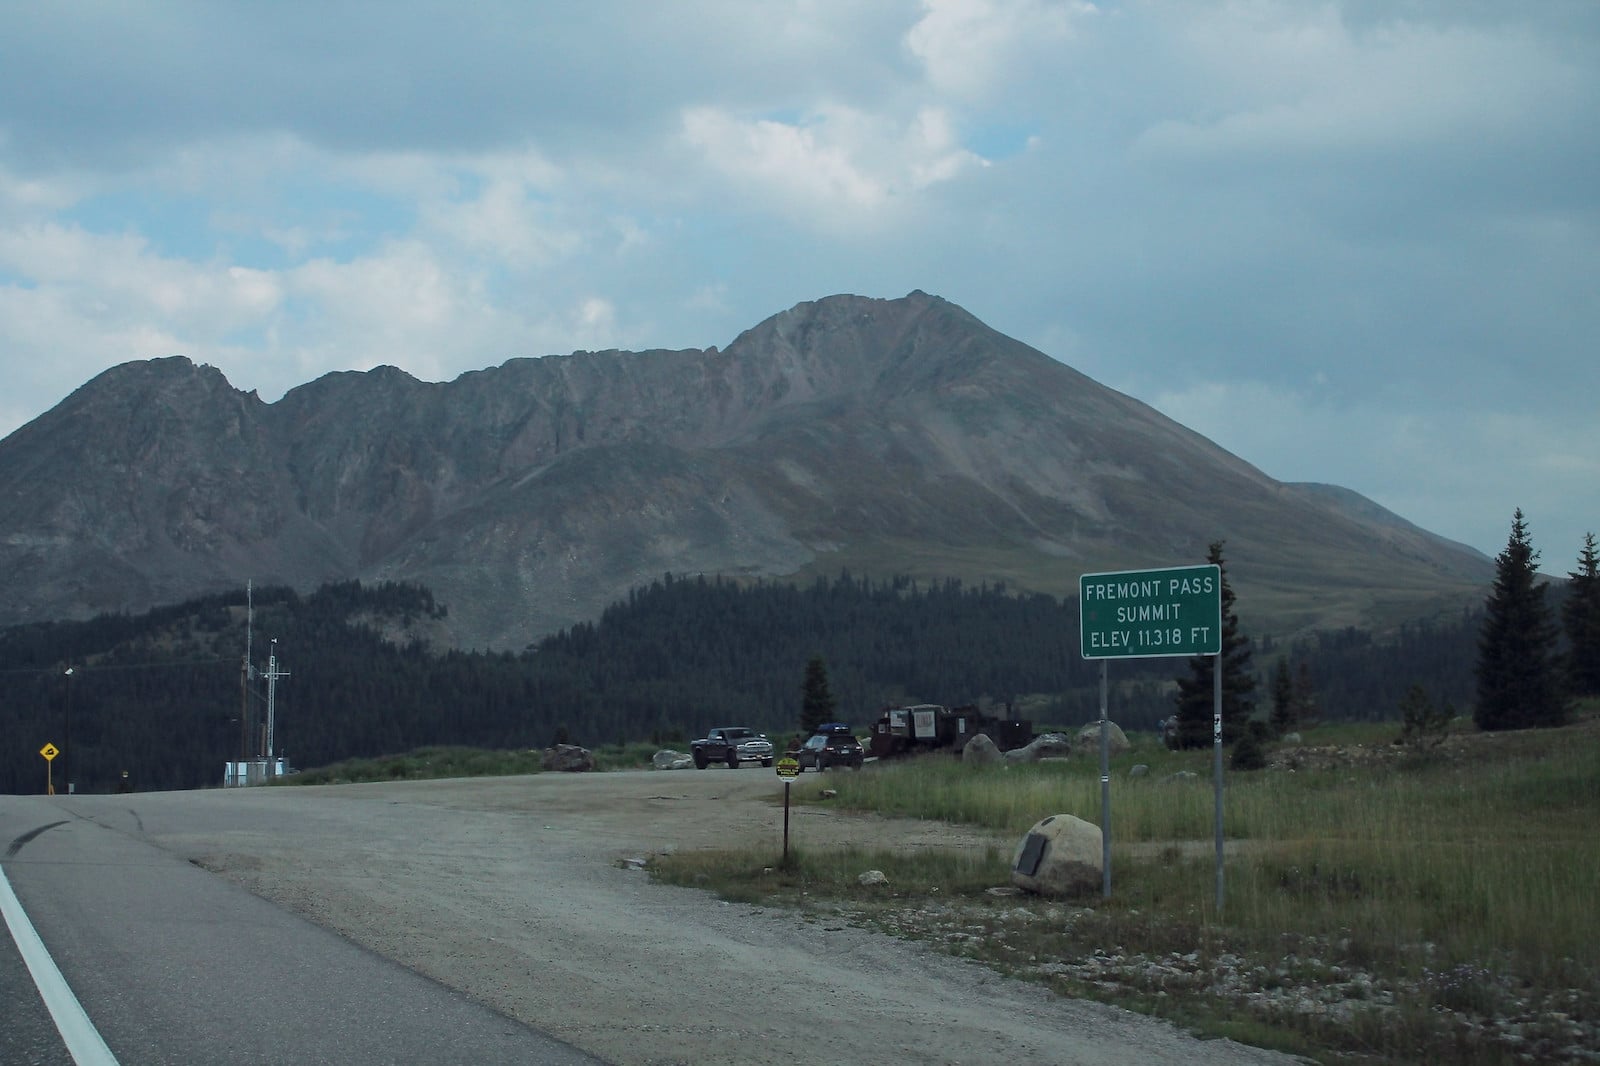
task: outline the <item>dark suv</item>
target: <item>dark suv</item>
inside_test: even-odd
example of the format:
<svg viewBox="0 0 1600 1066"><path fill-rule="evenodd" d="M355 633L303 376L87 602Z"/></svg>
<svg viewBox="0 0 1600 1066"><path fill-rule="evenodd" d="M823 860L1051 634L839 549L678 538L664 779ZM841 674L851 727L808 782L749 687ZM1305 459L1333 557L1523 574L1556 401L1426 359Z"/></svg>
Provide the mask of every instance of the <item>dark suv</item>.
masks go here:
<svg viewBox="0 0 1600 1066"><path fill-rule="evenodd" d="M830 723L822 726L801 746L796 756L802 771L809 765L820 772L832 766L847 766L858 769L863 765L864 753L863 747L846 724Z"/></svg>

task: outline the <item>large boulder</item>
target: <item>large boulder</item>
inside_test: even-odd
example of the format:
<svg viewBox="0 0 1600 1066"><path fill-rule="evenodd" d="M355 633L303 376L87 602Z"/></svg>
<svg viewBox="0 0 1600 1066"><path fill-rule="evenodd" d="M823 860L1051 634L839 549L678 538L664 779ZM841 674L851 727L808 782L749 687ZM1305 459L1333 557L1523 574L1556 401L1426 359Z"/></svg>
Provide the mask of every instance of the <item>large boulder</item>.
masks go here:
<svg viewBox="0 0 1600 1066"><path fill-rule="evenodd" d="M1037 737L1026 746L1005 752L1003 757L1009 762L1027 762L1038 761L1045 758L1063 758L1069 756L1072 750L1072 740L1064 733L1045 733Z"/></svg>
<svg viewBox="0 0 1600 1066"><path fill-rule="evenodd" d="M581 772L594 770L595 762L592 752L580 746L568 744L558 744L544 750L542 764L545 771Z"/></svg>
<svg viewBox="0 0 1600 1066"><path fill-rule="evenodd" d="M1082 727L1077 734L1077 747L1081 752L1098 754L1100 746L1100 722L1096 721ZM1109 740L1109 754L1115 756L1130 750L1131 746L1124 732L1113 721L1106 723Z"/></svg>
<svg viewBox="0 0 1600 1066"><path fill-rule="evenodd" d="M1082 895L1100 890L1103 885L1103 839L1100 827L1071 815L1061 814L1046 818L1034 825L1018 845L1012 863L1011 883L1027 891L1055 897Z"/></svg>
<svg viewBox="0 0 1600 1066"><path fill-rule="evenodd" d="M972 737L962 749L961 757L963 762L972 765L987 765L1004 764L1005 758L989 736L980 733Z"/></svg>
<svg viewBox="0 0 1600 1066"><path fill-rule="evenodd" d="M655 753L652 758L653 769L660 770L669 770L690 769L694 768L693 758L690 754L664 749Z"/></svg>

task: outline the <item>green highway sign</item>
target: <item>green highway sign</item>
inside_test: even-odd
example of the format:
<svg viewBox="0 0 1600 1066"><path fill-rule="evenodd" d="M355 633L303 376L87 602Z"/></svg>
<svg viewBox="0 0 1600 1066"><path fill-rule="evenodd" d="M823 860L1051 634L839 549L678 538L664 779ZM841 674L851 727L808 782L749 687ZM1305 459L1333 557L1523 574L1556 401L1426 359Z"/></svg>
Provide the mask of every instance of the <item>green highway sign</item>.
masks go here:
<svg viewBox="0 0 1600 1066"><path fill-rule="evenodd" d="M1221 572L1217 564L1188 567L1085 574L1080 577L1080 621L1082 658L1088 659L1216 655L1221 652Z"/></svg>

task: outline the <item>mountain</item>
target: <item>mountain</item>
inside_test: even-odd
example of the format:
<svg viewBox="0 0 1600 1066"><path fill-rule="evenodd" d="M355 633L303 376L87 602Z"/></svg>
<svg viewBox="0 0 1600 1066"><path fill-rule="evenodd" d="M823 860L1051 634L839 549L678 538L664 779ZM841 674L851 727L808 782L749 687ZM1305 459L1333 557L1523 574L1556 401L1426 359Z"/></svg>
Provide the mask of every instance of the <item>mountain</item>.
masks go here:
<svg viewBox="0 0 1600 1066"><path fill-rule="evenodd" d="M1281 483L1159 413L988 327L953 303L919 292L892 301L841 295L801 304L742 333L724 350L577 352L569 356L517 359L443 383L423 383L394 368L328 374L270 403L233 388L218 370L179 357L127 363L106 371L0 443L0 566L9 576L0 624L136 610L257 581L308 589L329 580L408 581L434 590L460 647L516 648L598 611L665 572L807 578L841 571L1004 582L1014 588L1074 596L1080 572L1203 563L1208 542L1222 538L1242 617L1283 635L1318 626L1379 625L1480 599L1493 567L1483 555L1415 527L1346 489Z"/></svg>

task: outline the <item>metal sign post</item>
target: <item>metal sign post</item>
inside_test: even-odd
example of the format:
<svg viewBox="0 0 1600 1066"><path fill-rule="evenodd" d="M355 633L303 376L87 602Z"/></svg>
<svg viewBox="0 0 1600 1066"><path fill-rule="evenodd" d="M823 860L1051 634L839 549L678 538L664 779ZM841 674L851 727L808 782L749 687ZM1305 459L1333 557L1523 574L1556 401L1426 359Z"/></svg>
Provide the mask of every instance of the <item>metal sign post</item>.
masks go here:
<svg viewBox="0 0 1600 1066"><path fill-rule="evenodd" d="M1216 753L1216 820L1218 905L1220 910L1222 889L1221 696L1222 609L1221 567L1213 564L1175 568L1097 573L1080 575L1080 648L1083 659L1101 659L1100 746L1103 896L1111 897L1111 816L1107 658L1192 657L1215 656L1214 729Z"/></svg>
<svg viewBox="0 0 1600 1066"><path fill-rule="evenodd" d="M800 768L798 760L791 755L786 754L775 762L776 773L784 780L784 812L783 851L782 860L786 865L789 852L789 836L791 785L794 778L799 774Z"/></svg>
<svg viewBox="0 0 1600 1066"><path fill-rule="evenodd" d="M48 742L40 749L40 753L47 763L47 795L51 796L55 795L53 784L53 760L60 753L53 743Z"/></svg>
<svg viewBox="0 0 1600 1066"><path fill-rule="evenodd" d="M1223 773L1222 686L1223 663L1221 653L1213 657L1214 784L1215 875L1217 908L1220 915L1224 901L1224 851L1223 806L1224 802Z"/></svg>
<svg viewBox="0 0 1600 1066"><path fill-rule="evenodd" d="M1103 898L1109 899L1111 895L1112 875L1111 851L1112 841L1111 798L1109 768L1108 683L1107 676L1107 660L1102 659L1100 675L1100 755L1102 826Z"/></svg>

